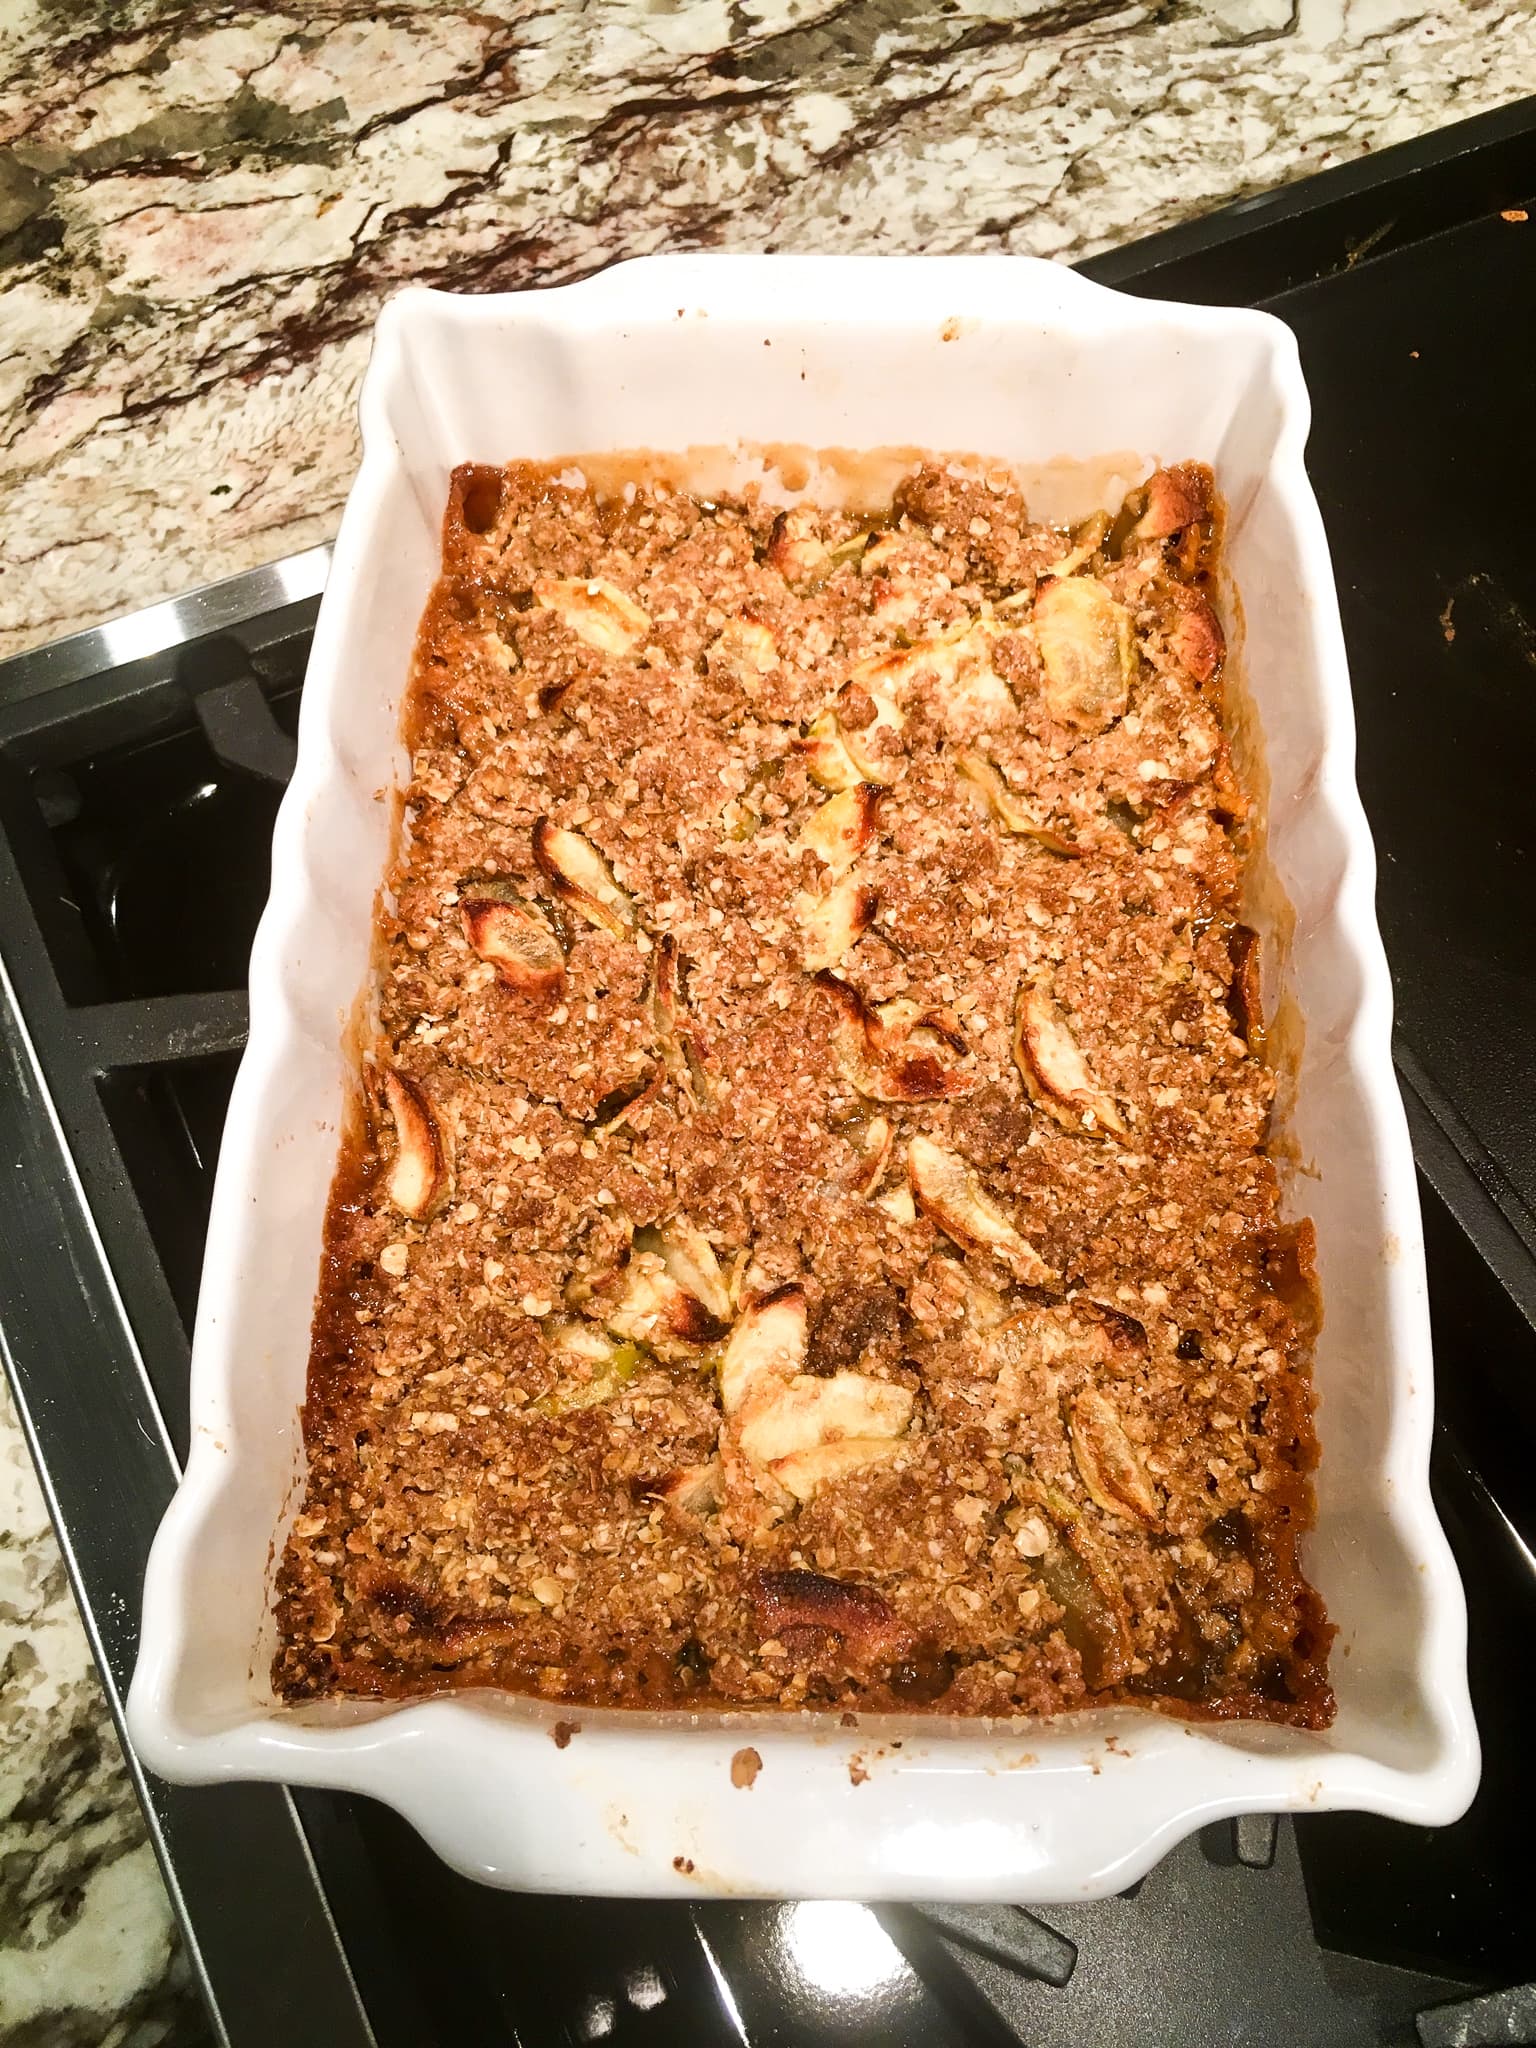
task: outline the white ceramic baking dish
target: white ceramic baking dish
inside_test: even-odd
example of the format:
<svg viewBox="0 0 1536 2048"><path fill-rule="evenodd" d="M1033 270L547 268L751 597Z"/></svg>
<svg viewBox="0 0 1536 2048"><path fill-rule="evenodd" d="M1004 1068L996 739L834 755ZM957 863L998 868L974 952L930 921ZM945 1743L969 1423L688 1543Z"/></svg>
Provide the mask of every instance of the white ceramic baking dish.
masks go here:
<svg viewBox="0 0 1536 2048"><path fill-rule="evenodd" d="M657 258L564 289L485 299L406 290L382 314L361 401L364 459L345 512L308 668L296 771L276 827L270 900L252 952L250 1037L224 1133L193 1352L191 1458L151 1556L128 1724L144 1761L176 1781L257 1778L347 1788L393 1804L458 1869L502 1885L599 1893L739 1893L1041 1902L1121 1890L1196 1824L1248 1810L1362 1808L1424 1824L1449 1822L1471 1799L1479 1763L1466 1683L1464 1599L1427 1490L1432 1369L1414 1171L1389 1051L1390 987L1373 912L1374 854L1354 785L1351 696L1325 537L1302 461L1310 411L1291 332L1263 314L1140 302L1042 262L988 259ZM577 1713L581 1731L562 1748L550 1738L559 1709L498 1694L382 1706L284 1707L268 1689L270 1583L301 1469L300 1411L326 1201L349 1082L347 1023L368 971L372 912L404 771L398 719L417 621L436 570L449 470L461 461L738 442L866 449L898 444L980 453L1038 471L1059 458L1209 459L1230 502L1230 564L1247 626L1241 668L1268 767L1268 862L1294 913L1279 972L1306 1029L1287 1137L1289 1212L1315 1217L1327 1320L1315 1359L1323 1453L1307 1565L1336 1623L1337 1724L1322 1736L1255 1725L1192 1725L1133 1710L988 1726L913 1718L844 1729L826 1719ZM750 1741L763 1761L753 1788L732 1785L731 1754Z"/></svg>

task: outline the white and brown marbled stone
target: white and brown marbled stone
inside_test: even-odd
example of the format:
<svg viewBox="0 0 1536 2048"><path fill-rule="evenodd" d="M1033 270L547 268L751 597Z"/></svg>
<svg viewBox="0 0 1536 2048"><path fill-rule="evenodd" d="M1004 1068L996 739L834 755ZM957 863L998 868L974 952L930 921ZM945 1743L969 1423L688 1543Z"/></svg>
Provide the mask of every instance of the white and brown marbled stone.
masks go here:
<svg viewBox="0 0 1536 2048"><path fill-rule="evenodd" d="M0 653L327 537L356 459L353 402L378 304L406 279L482 291L566 281L620 257L668 247L944 251L984 248L1073 257L1536 88L1536 15L1528 0L1295 0L695 0L604 0L580 9L509 0L471 7L320 0L299 9L31 2L5 10L0 173L0 469L8 523L0 588Z"/></svg>
<svg viewBox="0 0 1536 2048"><path fill-rule="evenodd" d="M354 405L371 323L384 296L406 280L481 291L565 282L621 257L670 248L1023 252L1073 258L1536 90L1536 0L734 0L486 0L471 8L420 0L306 0L305 6L174 5L168 0L2 0L0 51L0 653L15 650L330 537L356 460ZM0 2041L151 2048L196 2027L159 1885L19 1434L0 1388Z"/></svg>
<svg viewBox="0 0 1536 2048"><path fill-rule="evenodd" d="M160 2048L196 2038L197 2014L185 1964L176 1947L172 1914L123 1763L29 1457L0 1383L0 2041L7 2048Z"/></svg>

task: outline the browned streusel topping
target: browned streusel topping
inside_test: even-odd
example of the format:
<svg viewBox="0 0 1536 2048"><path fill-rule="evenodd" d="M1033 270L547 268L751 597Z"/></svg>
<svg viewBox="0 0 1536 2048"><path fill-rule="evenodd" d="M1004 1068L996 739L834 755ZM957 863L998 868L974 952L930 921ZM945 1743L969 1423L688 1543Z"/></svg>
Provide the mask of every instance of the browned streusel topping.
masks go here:
<svg viewBox="0 0 1536 2048"><path fill-rule="evenodd" d="M1220 528L1210 472L1183 464L1071 533L1035 523L1007 472L933 463L907 475L882 519L693 498L652 481L606 497L540 468L459 471L413 675L407 841L391 878L365 1137L344 1156L333 1198L305 1421L310 1483L281 1571L276 1685L291 1698L493 1684L589 1703L892 1706L1008 1714L1132 1697L1189 1711L1326 1724L1328 1627L1295 1555L1310 1510L1309 1231L1280 1225L1250 935L1237 920L1245 801L1222 735L1222 634L1209 598Z"/></svg>

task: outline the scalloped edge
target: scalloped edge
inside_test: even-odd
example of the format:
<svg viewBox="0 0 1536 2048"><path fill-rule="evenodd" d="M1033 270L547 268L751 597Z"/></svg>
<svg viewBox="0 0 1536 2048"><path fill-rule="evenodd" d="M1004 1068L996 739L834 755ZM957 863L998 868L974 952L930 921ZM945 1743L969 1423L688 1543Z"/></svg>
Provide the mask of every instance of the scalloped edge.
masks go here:
<svg viewBox="0 0 1536 2048"><path fill-rule="evenodd" d="M144 1762L177 1782L265 1779L354 1790L394 1805L458 1871L508 1887L631 1895L794 1895L1041 1903L1120 1892L1194 1827L1242 1812L1359 1808L1430 1826L1462 1813L1477 1786L1478 1750L1465 1679L1465 1601L1427 1490L1432 1391L1426 1291L1412 1157L1390 1057L1391 991L1374 915L1374 852L1354 784L1352 703L1326 540L1302 459L1310 412L1293 336L1266 314L1138 301L1031 258L660 258L628 262L572 287L481 300L408 289L381 313L360 405L365 451L339 533L303 696L298 765L274 830L273 889L252 953L250 1039L230 1104L211 1219L192 1365L193 1451L150 1558L128 1728ZM1060 364L1108 345L1140 348L1139 393L1147 429L1120 444L1174 457L1213 450L1156 447L1157 376L1216 383L1239 358L1265 377L1279 416L1261 478L1232 510L1234 538L1257 500L1299 570L1278 614L1315 686L1315 732L1304 760L1271 749L1271 846L1309 877L1303 947L1357 996L1327 1045L1375 1162L1370 1204L1319 1247L1331 1325L1349 1321L1360 1289L1381 1378L1330 1392L1321 1369L1322 1490L1347 1464L1345 1429L1375 1438L1351 1500L1325 1508L1308 1560L1324 1586L1364 1544L1380 1587L1337 1619L1340 1722L1323 1737L1251 1724L1194 1724L1118 1708L1046 1722L865 1721L848 1732L827 1717L584 1714L495 1693L387 1706L282 1707L263 1694L264 1649L237 1620L252 1591L241 1559L264 1553L293 1505L296 1361L260 1327L244 1274L280 1275L307 1321L320 1244L271 1194L273 1129L332 1159L345 1098L346 1023L367 945L327 850L327 834L399 768L380 759L381 703L397 729L404 654L384 692L363 658L371 578L402 575L409 493L434 551L442 501L402 431L403 407L437 446L441 463L519 451L466 445L463 399L477 352L521 350L539 399L590 374L605 350L637 371L578 415L635 419L633 435L575 436L566 446L683 446L644 430L668 396L642 373L671 335L726 358L746 329L802 343L811 394L798 402L791 347L755 348L753 379L737 386L743 440L837 409L837 361L903 358L917 368L903 442L960 445L923 429L928 387L947 374L983 381L997 352L1035 349ZM729 1759L749 1737L764 1761L756 1797L732 1787ZM1252 652L1270 604L1239 570ZM1396 1676L1359 1650L1390 1627L1402 1654ZM296 1101L293 1074L329 1072L330 1094ZM816 445L879 445L875 435L814 433ZM557 1715L582 1727L564 1749L549 1739ZM342 961L307 970L343 936Z"/></svg>

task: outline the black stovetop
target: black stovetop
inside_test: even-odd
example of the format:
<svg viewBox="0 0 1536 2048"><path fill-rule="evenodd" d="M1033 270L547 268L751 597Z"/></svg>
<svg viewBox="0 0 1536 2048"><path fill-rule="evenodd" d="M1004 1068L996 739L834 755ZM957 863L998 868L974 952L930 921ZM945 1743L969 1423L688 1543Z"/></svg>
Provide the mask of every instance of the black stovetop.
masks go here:
<svg viewBox="0 0 1536 2048"><path fill-rule="evenodd" d="M1398 1062L1422 1176L1437 1363L1436 1496L1467 1587L1485 1785L1467 1818L1440 1832L1344 1814L1206 1828L1122 1899L1045 1910L623 1902L513 1897L458 1879L386 1809L335 1794L142 1788L221 2035L254 2048L581 2042L1023 2042L1041 2048L1110 2048L1119 2042L1359 2044L1536 2042L1536 1895L1519 1676L1536 1618L1536 921L1528 908L1533 817L1526 764L1536 731L1536 563L1525 496L1530 336L1536 329L1536 229L1501 219L1536 187L1536 116L1528 105L1085 266L1129 290L1270 306L1297 328L1316 412L1309 459L1335 552L1360 724L1360 782L1381 855L1380 910L1399 1002ZM0 669L0 1138L13 1193L0 1243L0 1319L9 1363L114 1703L132 1666L142 1561L185 1440L188 1339L219 1133L243 1034L245 957L267 885L269 831L285 778L323 559L315 555Z"/></svg>

